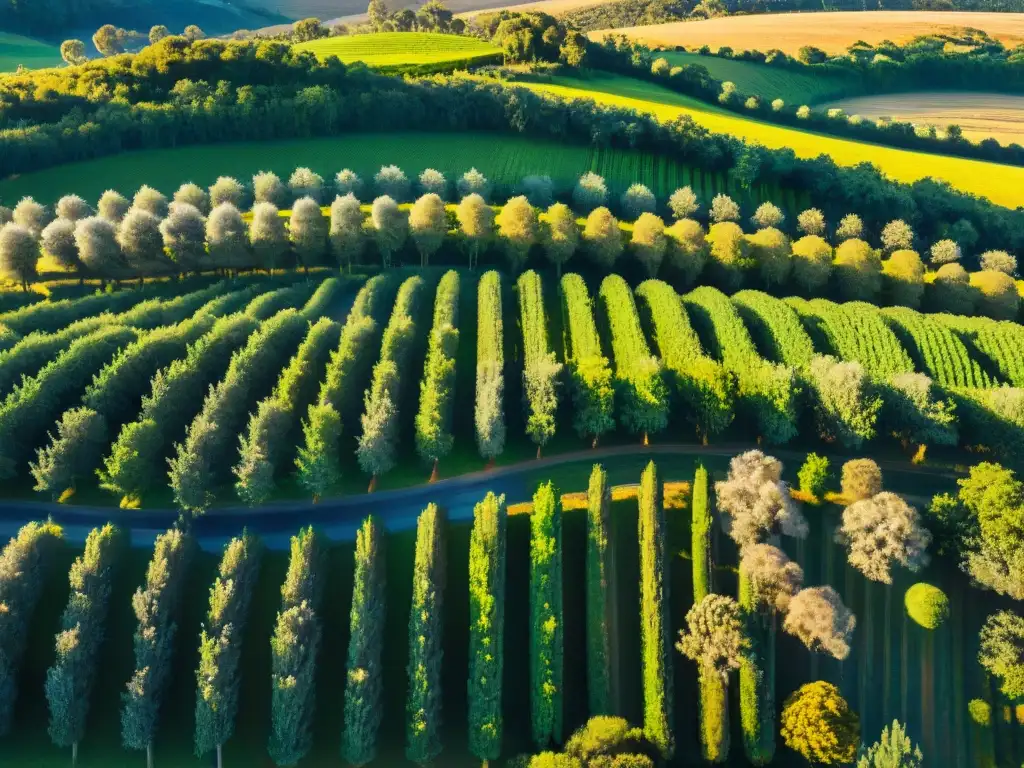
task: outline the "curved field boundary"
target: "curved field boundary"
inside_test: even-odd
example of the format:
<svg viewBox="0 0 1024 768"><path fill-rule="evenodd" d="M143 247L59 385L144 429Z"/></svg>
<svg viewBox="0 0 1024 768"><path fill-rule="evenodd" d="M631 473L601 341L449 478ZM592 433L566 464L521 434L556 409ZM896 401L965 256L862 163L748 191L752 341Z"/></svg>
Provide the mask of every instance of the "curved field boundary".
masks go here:
<svg viewBox="0 0 1024 768"><path fill-rule="evenodd" d="M582 79L556 76L543 83L519 83L523 87L569 99L590 99L600 103L650 114L663 121L670 121L687 115L709 130L727 134L774 149L789 148L800 158L812 158L827 153L838 165L853 166L866 161L874 164L891 180L907 183L930 177L946 181L959 190L990 199L994 203L1012 208L1024 205L1024 168L955 157L910 151L807 132L741 117L712 105L655 84L616 75Z"/></svg>

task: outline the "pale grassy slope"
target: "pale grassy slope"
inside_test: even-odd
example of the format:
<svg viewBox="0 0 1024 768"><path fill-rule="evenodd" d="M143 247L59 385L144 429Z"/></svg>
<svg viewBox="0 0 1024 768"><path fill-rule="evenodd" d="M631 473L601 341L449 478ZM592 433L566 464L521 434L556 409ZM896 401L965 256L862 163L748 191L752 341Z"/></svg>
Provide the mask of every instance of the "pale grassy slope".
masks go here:
<svg viewBox="0 0 1024 768"><path fill-rule="evenodd" d="M697 21L618 29L613 31L656 45L698 47L705 45L715 48L726 45L736 50L777 48L795 54L802 46L813 45L829 52L840 52L859 39L873 45L886 39L899 42L924 34L949 32L968 27L983 30L1009 47L1024 42L1024 14L922 11L869 11L865 12L790 13L726 17ZM591 39L600 40L609 31L590 32Z"/></svg>
<svg viewBox="0 0 1024 768"><path fill-rule="evenodd" d="M589 79L556 78L550 83L523 83L525 87L569 98L589 98L605 104L633 109L667 120L686 114L712 131L726 133L773 148L791 148L798 156L808 158L828 153L840 165L851 165L866 162L874 163L891 179L909 183L930 176L948 182L956 188L991 199L995 203L1013 208L1024 204L1024 168L953 157L914 152L811 133L749 119L653 84L619 76L608 76Z"/></svg>

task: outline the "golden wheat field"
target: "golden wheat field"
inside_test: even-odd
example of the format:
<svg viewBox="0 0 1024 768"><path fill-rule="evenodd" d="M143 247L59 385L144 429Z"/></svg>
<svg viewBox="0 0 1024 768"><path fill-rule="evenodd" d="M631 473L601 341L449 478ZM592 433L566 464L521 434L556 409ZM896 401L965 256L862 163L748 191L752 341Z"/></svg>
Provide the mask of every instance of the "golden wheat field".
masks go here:
<svg viewBox="0 0 1024 768"><path fill-rule="evenodd" d="M1024 96L988 93L942 91L873 95L836 100L823 106L840 108L850 115L858 114L866 118L875 119L884 116L921 126L934 125L941 135L949 124L959 125L965 136L975 142L991 137L1004 144L1016 143L1024 146Z"/></svg>
<svg viewBox="0 0 1024 768"><path fill-rule="evenodd" d="M726 17L690 22L681 22L613 30L615 34L624 34L652 45L699 47L705 45L715 48L727 45L737 50L778 48L794 55L802 46L813 45L831 53L840 52L859 39L872 45L886 39L901 42L922 34L949 33L968 27L982 30L1010 47L1024 42L1024 13L943 12L935 11L866 11L862 12L828 12L792 13ZM589 34L592 39L599 40L610 31L596 31Z"/></svg>

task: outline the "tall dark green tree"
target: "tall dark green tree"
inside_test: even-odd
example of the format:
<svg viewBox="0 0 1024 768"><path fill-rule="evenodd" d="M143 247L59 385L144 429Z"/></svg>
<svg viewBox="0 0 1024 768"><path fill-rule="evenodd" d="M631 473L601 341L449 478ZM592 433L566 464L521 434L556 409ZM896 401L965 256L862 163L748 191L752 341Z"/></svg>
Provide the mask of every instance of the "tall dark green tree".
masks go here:
<svg viewBox="0 0 1024 768"><path fill-rule="evenodd" d="M19 669L27 645L29 624L40 597L52 559L51 555L62 535L62 529L50 521L42 523L34 522L22 527L15 538L11 539L0 554L0 615L0 735L5 735L10 731L17 694L17 684Z"/></svg>
<svg viewBox="0 0 1024 768"><path fill-rule="evenodd" d="M488 493L484 500L475 506L469 556L470 640L468 696L469 747L472 753L482 761L496 760L500 755L503 735L502 702L504 614L506 570L506 544L507 512L504 495Z"/></svg>
<svg viewBox="0 0 1024 768"><path fill-rule="evenodd" d="M200 634L199 657L197 672L195 752L200 757L216 749L218 768L223 764L222 747L234 733L241 679L239 664L252 595L259 572L262 550L259 540L251 533L246 531L228 543L219 567L219 574L210 590L210 604L205 624Z"/></svg>
<svg viewBox="0 0 1024 768"><path fill-rule="evenodd" d="M644 701L644 734L667 760L674 752L674 738L672 730L672 674L668 628L668 585L665 574L666 547L664 513L661 490L654 461L646 466L641 478L638 499L639 508L638 537L640 548L641 586L641 631Z"/></svg>
<svg viewBox="0 0 1024 768"><path fill-rule="evenodd" d="M309 751L312 745L312 730L315 699L315 680L316 662L322 631L318 611L323 589L323 573L325 560L321 538L310 525L292 537L289 566L285 582L282 587L282 606L271 642L272 670L271 731L268 747L269 754L277 766L295 766Z"/></svg>
<svg viewBox="0 0 1024 768"><path fill-rule="evenodd" d="M386 578L384 544L381 525L374 517L368 517L363 522L356 536L355 568L353 594L350 615L350 635L345 689L344 728L342 743L342 755L347 762L357 767L372 762L376 755L376 740L382 714L383 671L381 665L381 654L384 638L386 611Z"/></svg>
<svg viewBox="0 0 1024 768"><path fill-rule="evenodd" d="M587 544L586 562L587 668L589 710L591 716L612 714L612 697L610 631L610 585L609 580L611 491L606 472L601 465L595 463L590 477L588 491Z"/></svg>
<svg viewBox="0 0 1024 768"><path fill-rule="evenodd" d="M536 746L541 750L553 742L561 742L563 723L563 651L562 538L562 512L560 495L550 481L539 487L533 498L533 512L531 516L530 639L531 711L532 738Z"/></svg>
<svg viewBox="0 0 1024 768"><path fill-rule="evenodd" d="M442 748L440 731L442 711L441 673L443 649L443 596L445 583L444 516L436 505L430 503L420 515L418 520L409 626L409 641L407 717L407 737L406 758L423 766L429 763L440 754Z"/></svg>
<svg viewBox="0 0 1024 768"><path fill-rule="evenodd" d="M109 523L101 528L93 529L87 537L84 552L72 565L69 576L71 591L61 622L61 629L56 636L56 659L47 672L45 691L50 713L49 734L54 745L72 749L72 764L77 765L78 746L85 734L91 696L97 670L97 655L103 640L112 581L119 548L119 530Z"/></svg>
<svg viewBox="0 0 1024 768"><path fill-rule="evenodd" d="M145 585L137 590L133 597L133 607L138 623L134 638L135 670L122 695L121 725L123 746L128 749L147 751L147 767L153 766L153 744L158 724L160 708L171 671L178 614L192 548L190 538L179 529L171 529L157 537L153 557L148 566Z"/></svg>

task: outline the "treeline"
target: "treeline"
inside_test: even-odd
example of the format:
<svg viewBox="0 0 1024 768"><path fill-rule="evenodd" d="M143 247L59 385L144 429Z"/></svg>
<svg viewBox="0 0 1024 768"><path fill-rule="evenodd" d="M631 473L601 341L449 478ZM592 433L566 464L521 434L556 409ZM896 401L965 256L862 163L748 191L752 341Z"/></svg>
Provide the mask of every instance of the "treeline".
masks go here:
<svg viewBox="0 0 1024 768"><path fill-rule="evenodd" d="M873 228L896 216L914 222L931 241L942 238L945 228L963 218L979 233L979 247L1019 250L1024 236L1019 214L962 194L929 179L906 185L889 182L871 167L840 168L827 156L803 161L786 151L769 151L705 129L686 119L668 124L625 110L559 99L497 84L455 78L403 81L343 67L335 59L320 65L313 56L294 54L287 45L275 42L245 43L168 38L136 55L137 66L127 69L97 63L0 80L0 125L0 174L26 173L39 167L133 149L230 140L258 140L335 134L350 130L404 129L443 126L448 130L497 130L671 154L681 161L710 172L730 171L739 186L778 185L806 192L832 217L854 210ZM108 96L123 87L147 100L134 103L113 103ZM229 83L216 91L199 81ZM40 103L34 94L52 94ZM82 77L94 85L79 88Z"/></svg>
<svg viewBox="0 0 1024 768"><path fill-rule="evenodd" d="M362 207L355 195L366 185L348 169L339 172L333 186L307 168L296 169L287 187L273 173L254 176L256 204L247 223L235 204L246 205L249 192L236 180L223 177L207 193L191 184L183 185L169 206L160 193L144 186L120 223L112 211L71 222L61 217L44 226L46 211L29 197L17 205L10 223L0 228L0 274L26 285L36 278L40 254L54 257L59 246L47 239L51 228L66 222L76 236L59 261L69 273L102 279L182 273L203 269L254 270L300 265L307 268L333 261L345 270L368 260L371 242L384 266L403 261L461 263L468 253L471 265L500 258L514 273L532 262L604 272L626 269L685 285L708 282L731 291L746 285L776 292L822 296L1009 319L1018 317L1017 258L1005 250L979 251L983 236L965 219L959 219L933 243L904 220L891 219L873 233L859 215L849 213L830 223L821 209L810 208L790 216L773 203L761 203L749 218L750 227L744 232L740 205L724 193L704 201L689 187L679 188L664 202L643 184L633 184L616 200L610 198L605 181L593 173L581 177L571 191L572 207L553 201L553 185L539 183L500 207L485 205L477 190L491 186L486 178L473 169L456 181L460 204L444 206L450 185L442 173L428 168L416 183L423 193L411 207L395 203L413 196L413 183L396 166L384 166L373 181L374 204ZM96 321L84 316L89 302L80 302L75 315L48 308L47 329L80 318L83 324L65 331L69 335L85 333ZM96 257L93 233L102 230L112 235L110 256L132 249L139 257L130 262ZM13 331L26 332L42 321L31 306L0 317ZM220 202L207 219L186 197L205 206L229 189L235 202ZM130 218L146 206L166 217L146 214L148 233L141 232ZM71 195L58 201L56 210L86 203ZM119 295L91 300L98 306L131 300ZM286 205L299 196L285 218L268 196ZM222 215L234 221L227 244ZM107 193L97 206L103 212L116 193ZM333 192L338 193L329 209L319 206ZM621 222L611 213L612 207L634 222ZM52 349L61 343L51 337L43 345ZM433 210L425 223L424 208Z"/></svg>
<svg viewBox="0 0 1024 768"><path fill-rule="evenodd" d="M850 116L835 108L816 109L805 104L789 103L777 93L743 93L732 82L716 80L702 64L690 63L673 66L667 58L624 36L607 35L600 46L591 46L590 65L648 80L726 108L743 115L809 130L919 151L967 157L1008 164L1024 165L1024 148L1017 142L1005 146L991 137L978 142L966 139L959 124L921 129L908 122ZM804 67L829 78L844 78L837 84L835 97L861 93L890 92L956 87L972 90L977 82L998 82L1001 90L1015 92L1024 89L1024 80L1016 64L999 43L981 48L981 56L966 52L944 53L941 47L947 40L931 37L919 39L916 50L852 48L849 55L826 60L823 51L802 49L816 63L814 51L820 54L820 63L804 65L780 51L732 53L731 48L721 47L716 55L782 68ZM901 58L889 58L889 52Z"/></svg>

